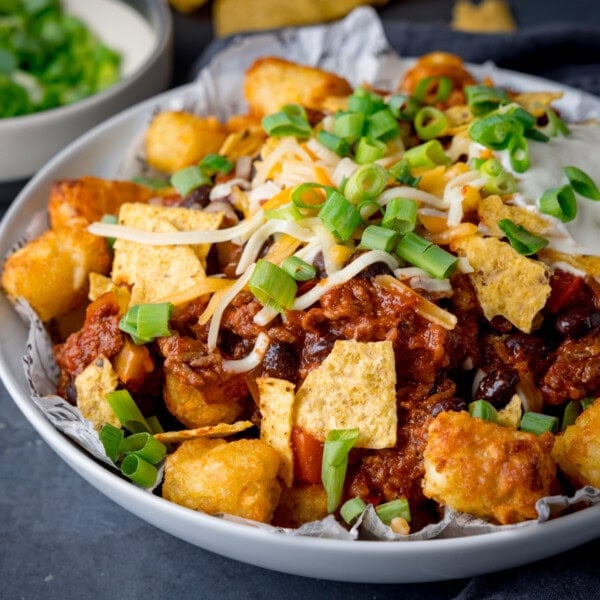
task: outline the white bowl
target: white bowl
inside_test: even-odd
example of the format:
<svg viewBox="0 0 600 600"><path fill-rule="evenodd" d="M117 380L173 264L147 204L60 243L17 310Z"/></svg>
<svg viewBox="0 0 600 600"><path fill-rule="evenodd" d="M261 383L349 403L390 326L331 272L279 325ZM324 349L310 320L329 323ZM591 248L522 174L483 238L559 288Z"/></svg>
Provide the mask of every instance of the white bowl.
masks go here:
<svg viewBox="0 0 600 600"><path fill-rule="evenodd" d="M0 163L0 183L22 179L30 176L67 144L110 116L134 104L167 88L170 82L172 66L172 26L171 13L163 0L62 0L65 12L77 16L108 45L122 54L123 78L113 86L97 94L70 105L24 116L0 119L0 148L4 149Z"/></svg>

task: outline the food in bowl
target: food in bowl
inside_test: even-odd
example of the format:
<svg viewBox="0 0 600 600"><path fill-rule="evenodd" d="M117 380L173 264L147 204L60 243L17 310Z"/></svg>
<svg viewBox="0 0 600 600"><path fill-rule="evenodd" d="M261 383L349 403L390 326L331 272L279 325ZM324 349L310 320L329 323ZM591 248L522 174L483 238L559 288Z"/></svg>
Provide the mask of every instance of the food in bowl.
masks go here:
<svg viewBox="0 0 600 600"><path fill-rule="evenodd" d="M351 87L334 74L272 58L260 59L247 73L244 85L250 110L222 124L210 117L169 110L157 115L146 130L146 159L156 172L140 182L105 180L91 177L55 182L49 202L51 230L7 258L1 283L9 297L26 299L53 335L60 376L57 392L94 424L110 458L136 483L150 488L157 483L157 465L165 459L164 477L156 492L177 503L213 514L224 512L292 528L333 514L350 526L370 503L383 523L402 536L438 521L445 506L502 525L537 518L537 500L585 485L598 486L594 433L600 409L598 276L598 251L590 228L598 197L598 172L588 154L600 135L598 124L565 124L553 109L554 93L521 94L476 81L458 57L438 53L421 58L393 91Z"/></svg>
<svg viewBox="0 0 600 600"><path fill-rule="evenodd" d="M0 109L0 118L16 117L69 104L103 90L117 82L120 77L120 54L103 43L90 29L86 23L66 12L59 0L46 0L42 2L26 2L22 0L15 0L0 7Z"/></svg>

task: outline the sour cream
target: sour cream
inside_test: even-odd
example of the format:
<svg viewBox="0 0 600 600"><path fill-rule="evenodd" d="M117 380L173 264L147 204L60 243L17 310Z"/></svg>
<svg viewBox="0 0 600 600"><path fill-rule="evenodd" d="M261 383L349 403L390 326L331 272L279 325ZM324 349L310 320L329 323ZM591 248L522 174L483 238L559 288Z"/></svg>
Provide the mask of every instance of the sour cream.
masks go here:
<svg viewBox="0 0 600 600"><path fill-rule="evenodd" d="M517 192L512 199L515 204L534 210L538 210L540 197L548 189L562 186L569 183L562 169L566 166L575 166L587 173L600 188L600 124L577 124L568 126L571 132L568 137L558 136L545 143L528 140L530 156L530 168L524 173L516 173L511 169L508 151L495 152L497 158L506 170L513 173L517 182ZM590 200L576 193L577 203L577 217L566 224L552 218L554 229L551 235L546 235L549 241L549 247L559 251L571 254L600 255L600 201ZM478 144L470 144L469 156L478 156L482 147Z"/></svg>

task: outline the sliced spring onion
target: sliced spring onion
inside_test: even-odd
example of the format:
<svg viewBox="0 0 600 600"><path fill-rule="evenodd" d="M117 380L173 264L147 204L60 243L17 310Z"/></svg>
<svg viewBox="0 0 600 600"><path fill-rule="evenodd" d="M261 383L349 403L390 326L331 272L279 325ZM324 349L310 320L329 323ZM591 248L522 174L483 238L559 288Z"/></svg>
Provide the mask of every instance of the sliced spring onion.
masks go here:
<svg viewBox="0 0 600 600"><path fill-rule="evenodd" d="M307 281L313 279L316 275L316 269L313 265L308 263L297 256L288 256L281 264L281 268L294 278L295 281Z"/></svg>
<svg viewBox="0 0 600 600"><path fill-rule="evenodd" d="M485 400L480 399L469 403L468 407L469 413L472 417L481 419L495 423L498 416L497 411L491 403Z"/></svg>
<svg viewBox="0 0 600 600"><path fill-rule="evenodd" d="M600 191L595 183L587 173L576 167L572 166L563 167L563 171L567 177L573 189L578 193L586 198L593 200L600 200Z"/></svg>
<svg viewBox="0 0 600 600"><path fill-rule="evenodd" d="M327 509L330 514L337 509L341 499L347 469L349 452L358 439L360 429L335 430L329 431L324 445L321 476L322 482L327 494Z"/></svg>
<svg viewBox="0 0 600 600"><path fill-rule="evenodd" d="M119 449L121 453L126 455L131 454L135 454L151 464L157 464L165 457L167 449L165 445L160 442L151 434L147 432L141 432L130 435L123 440Z"/></svg>
<svg viewBox="0 0 600 600"><path fill-rule="evenodd" d="M390 176L400 183L412 187L417 187L422 178L419 176L416 177L412 175L408 161L404 158L403 158L388 169Z"/></svg>
<svg viewBox="0 0 600 600"><path fill-rule="evenodd" d="M421 106L420 102L411 96L403 94L394 94L388 98L388 107L391 111L394 117L403 121L413 121Z"/></svg>
<svg viewBox="0 0 600 600"><path fill-rule="evenodd" d="M350 144L343 138L324 130L320 130L317 135L317 140L324 146L335 153L339 156L348 156L350 153Z"/></svg>
<svg viewBox="0 0 600 600"><path fill-rule="evenodd" d="M398 517L403 518L406 522L411 522L411 517L409 504L407 498L400 498L381 504L376 507L376 512L381 521L388 526L393 519Z"/></svg>
<svg viewBox="0 0 600 600"><path fill-rule="evenodd" d="M132 178L132 182L151 188L155 190L159 190L165 188L169 186L169 182L162 178L158 177L153 177L137 176Z"/></svg>
<svg viewBox="0 0 600 600"><path fill-rule="evenodd" d="M327 198L319 213L319 217L328 229L332 233L344 241L348 240L362 221L360 214L356 207L337 191L333 190L328 193Z"/></svg>
<svg viewBox="0 0 600 600"><path fill-rule="evenodd" d="M391 199L386 206L384 215L381 226L393 230L398 233L403 235L414 230L416 225L417 217L418 205L416 201L412 199L397 197Z"/></svg>
<svg viewBox="0 0 600 600"><path fill-rule="evenodd" d="M524 131L524 137L539 142L543 143L547 143L550 139L549 137L537 128L532 128Z"/></svg>
<svg viewBox="0 0 600 600"><path fill-rule="evenodd" d="M524 131L530 130L532 128L536 125L536 118L529 112L515 103L513 103L499 109L497 113L503 115L521 124Z"/></svg>
<svg viewBox="0 0 600 600"><path fill-rule="evenodd" d="M358 112L369 115L385 107L385 103L382 97L377 94L371 92L362 87L358 87L349 98L348 103L348 110L352 112Z"/></svg>
<svg viewBox="0 0 600 600"><path fill-rule="evenodd" d="M137 326L138 336L143 339L154 339L158 337L163 337L171 335L169 327L169 320L172 314L173 308L171 302L165 302L161 303L148 303L140 305L137 314Z"/></svg>
<svg viewBox="0 0 600 600"><path fill-rule="evenodd" d="M477 85L465 86L464 90L468 106L471 112L475 116L480 116L488 113L496 109L501 105L508 103L510 100L507 94L504 90L482 84Z"/></svg>
<svg viewBox="0 0 600 600"><path fill-rule="evenodd" d="M429 103L444 102L448 99L453 87L452 79L442 76L429 76L421 79L417 84L414 91L413 96L417 101L422 103L427 102Z"/></svg>
<svg viewBox="0 0 600 600"><path fill-rule="evenodd" d="M399 234L394 230L374 225L369 225L363 232L361 239L360 246L364 248L376 250L382 250L390 253L397 245L400 238Z"/></svg>
<svg viewBox="0 0 600 600"><path fill-rule="evenodd" d="M387 147L383 141L377 140L370 140L366 137L361 137L357 144L355 152L355 163L362 164L372 163L381 158L385 155Z"/></svg>
<svg viewBox="0 0 600 600"><path fill-rule="evenodd" d="M414 122L415 131L420 138L424 140L429 140L443 135L447 128L448 122L446 115L441 111L431 106L426 106L421 108L415 117Z"/></svg>
<svg viewBox="0 0 600 600"><path fill-rule="evenodd" d="M135 454L128 454L123 460L121 464L121 472L132 481L141 487L146 488L152 487L155 483L157 478L158 472L155 466L146 461Z"/></svg>
<svg viewBox="0 0 600 600"><path fill-rule="evenodd" d="M530 167L530 160L528 143L524 136L515 134L511 136L508 145L509 160L512 168L518 173L523 173Z"/></svg>
<svg viewBox="0 0 600 600"><path fill-rule="evenodd" d="M569 401L564 409L561 426L561 430L563 431L569 426L574 424L577 418L581 414L582 410L581 401Z"/></svg>
<svg viewBox="0 0 600 600"><path fill-rule="evenodd" d="M356 113L346 112L336 114L334 118L333 134L351 144L358 140L362 135L365 119L364 113Z"/></svg>
<svg viewBox="0 0 600 600"><path fill-rule="evenodd" d="M353 525L366 508L366 504L361 498L357 496L346 501L340 509L340 517L349 525Z"/></svg>
<svg viewBox="0 0 600 600"><path fill-rule="evenodd" d="M413 232L409 232L402 238L395 251L398 256L411 264L421 268L429 273L434 277L440 279L445 279L456 267L459 259L438 246L419 236Z"/></svg>
<svg viewBox="0 0 600 600"><path fill-rule="evenodd" d="M560 134L567 137L570 133L569 127L567 125L557 114L551 107L547 107L545 113L548 120L547 132L550 136L555 137Z"/></svg>
<svg viewBox="0 0 600 600"><path fill-rule="evenodd" d="M185 196L194 190L204 185L211 185L212 182L209 176L205 174L203 170L198 166L192 165L175 172L170 179L170 183L177 191L181 196Z"/></svg>
<svg viewBox="0 0 600 600"><path fill-rule="evenodd" d="M480 168L481 172L491 177L496 177L500 175L504 170L502 166L498 160L494 158L489 159L485 160L481 163Z"/></svg>
<svg viewBox="0 0 600 600"><path fill-rule="evenodd" d="M558 417L534 412L525 412L521 420L520 425L521 430L539 435L546 432L556 432L558 429Z"/></svg>
<svg viewBox="0 0 600 600"><path fill-rule="evenodd" d="M425 143L409 149L405 152L403 157L408 163L411 168L432 168L439 165L448 165L452 162L449 156L446 155L442 146L439 140L431 140Z"/></svg>
<svg viewBox="0 0 600 600"><path fill-rule="evenodd" d="M497 222L499 228L506 236L510 244L518 253L526 256L534 254L548 245L548 240L540 236L536 236L528 231L523 227L515 223L509 219L502 219Z"/></svg>
<svg viewBox="0 0 600 600"><path fill-rule="evenodd" d="M278 137L293 136L301 138L309 138L313 130L310 125L304 108L296 104L289 104L282 107L279 112L268 115L263 118L261 124L266 133L270 136Z"/></svg>
<svg viewBox="0 0 600 600"><path fill-rule="evenodd" d="M581 399L580 403L583 410L585 410L595 403L596 398L587 397L582 399Z"/></svg>
<svg viewBox="0 0 600 600"><path fill-rule="evenodd" d="M388 175L385 169L380 165L375 163L361 165L348 179L344 188L344 195L348 201L355 205L364 200L371 200L375 198L385 189L388 179Z"/></svg>
<svg viewBox="0 0 600 600"><path fill-rule="evenodd" d="M227 174L231 172L235 165L235 164L224 156L212 153L207 155L200 161L199 166L206 175L211 176L217 174L215 173Z"/></svg>
<svg viewBox="0 0 600 600"><path fill-rule="evenodd" d="M160 433L165 432L157 416L155 415L150 415L152 416L146 417L146 421L150 428L152 434Z"/></svg>
<svg viewBox="0 0 600 600"><path fill-rule="evenodd" d="M264 306L268 306L280 312L291 307L296 296L297 290L297 285L293 277L286 271L270 262L263 259L259 259L248 283L248 286L251 292Z"/></svg>
<svg viewBox="0 0 600 600"><path fill-rule="evenodd" d="M151 429L128 390L117 390L107 394L106 399L122 426L132 433L151 432Z"/></svg>
<svg viewBox="0 0 600 600"><path fill-rule="evenodd" d="M469 126L468 133L471 139L489 148L496 150L502 150L507 148L512 135L523 135L524 127L519 121L503 114L491 114L475 121Z"/></svg>
<svg viewBox="0 0 600 600"><path fill-rule="evenodd" d="M264 215L267 220L275 219L279 219L287 221L297 221L303 219L304 215L300 211L294 203L290 202L279 207L270 209L264 210Z"/></svg>
<svg viewBox="0 0 600 600"><path fill-rule="evenodd" d="M314 182L307 182L299 185L293 190L290 197L292 202L296 207L309 209L320 208L325 202L326 197L324 192L332 190L333 188Z"/></svg>
<svg viewBox="0 0 600 600"><path fill-rule="evenodd" d="M505 195L515 193L517 190L517 184L515 179L512 174L504 170L502 173L495 177L488 178L482 189L489 194Z"/></svg>
<svg viewBox="0 0 600 600"><path fill-rule="evenodd" d="M539 206L540 212L553 216L561 221L566 222L573 220L577 214L577 201L572 187L568 185L547 190L543 193L539 201Z"/></svg>
<svg viewBox="0 0 600 600"><path fill-rule="evenodd" d="M400 133L400 128L396 119L389 108L385 107L367 116L366 129L367 136L371 139L380 139L384 141L389 141L396 138Z"/></svg>
<svg viewBox="0 0 600 600"><path fill-rule="evenodd" d="M107 456L115 463L117 462L120 455L120 446L124 438L124 433L122 429L114 426L109 423L105 423L100 430L99 434L99 438L104 447Z"/></svg>

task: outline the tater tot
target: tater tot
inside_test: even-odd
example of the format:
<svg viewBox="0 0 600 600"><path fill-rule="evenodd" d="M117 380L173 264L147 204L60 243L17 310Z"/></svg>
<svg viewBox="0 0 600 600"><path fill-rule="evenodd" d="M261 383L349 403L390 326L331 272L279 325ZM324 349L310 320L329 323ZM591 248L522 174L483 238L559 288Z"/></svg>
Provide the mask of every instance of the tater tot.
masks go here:
<svg viewBox="0 0 600 600"><path fill-rule="evenodd" d="M28 301L43 322L47 322L74 309L86 300L89 272L96 272L104 274L109 272L112 258L105 240L88 233L84 227L63 227L57 229L49 230L7 258L2 275L2 287L10 297L16 298L21 297Z"/></svg>
<svg viewBox="0 0 600 600"><path fill-rule="evenodd" d="M551 456L553 437L551 433L537 435L508 428L471 416L465 412L442 412L429 425L427 445L424 454L425 477L423 490L426 496L455 510L470 513L481 518L503 524L514 523L538 517L534 504L539 498L549 495L556 476L556 466Z"/></svg>
<svg viewBox="0 0 600 600"><path fill-rule="evenodd" d="M328 514L327 507L327 494L323 486L319 484L310 484L306 485L295 485L291 487L283 486L281 497L273 518L273 524L282 527L296 528L305 523L325 518Z"/></svg>
<svg viewBox="0 0 600 600"><path fill-rule="evenodd" d="M277 480L280 461L278 453L269 446L257 439L228 442L222 439L200 439L183 442L175 452L167 457L162 492L164 498L192 509L212 514L225 513L263 522L270 522L280 496L280 485Z"/></svg>
<svg viewBox="0 0 600 600"><path fill-rule="evenodd" d="M580 414L573 425L567 427L563 434L556 437L552 453L560 468L577 486L589 485L600 488L600 401L596 400L593 404Z"/></svg>
<svg viewBox="0 0 600 600"><path fill-rule="evenodd" d="M191 113L182 111L166 111L158 114L152 121L146 133L145 142L146 157L149 164L153 167L165 173L172 173L187 166L197 163L208 154L218 152L227 135L227 129L214 117L201 117Z"/></svg>

